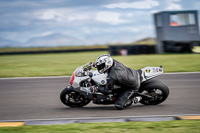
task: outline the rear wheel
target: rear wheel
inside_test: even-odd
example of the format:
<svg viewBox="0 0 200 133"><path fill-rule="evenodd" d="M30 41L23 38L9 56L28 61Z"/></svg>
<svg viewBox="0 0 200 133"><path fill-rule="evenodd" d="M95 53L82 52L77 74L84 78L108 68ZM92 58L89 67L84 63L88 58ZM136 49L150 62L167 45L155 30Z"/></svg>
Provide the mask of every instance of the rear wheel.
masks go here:
<svg viewBox="0 0 200 133"><path fill-rule="evenodd" d="M64 104L71 107L82 107L88 104L89 104L90 100L83 95L81 94L80 93L68 88L66 88L61 92L60 97L60 99L62 102Z"/></svg>
<svg viewBox="0 0 200 133"><path fill-rule="evenodd" d="M140 89L139 92L145 94L143 95L148 95L152 97L153 98L150 98L143 96L141 101L140 102L141 104L148 105L156 105L161 103L165 101L167 98L169 94L169 90L167 86L163 83L157 80L153 80L151 83L150 81L144 86L142 86L144 87Z"/></svg>

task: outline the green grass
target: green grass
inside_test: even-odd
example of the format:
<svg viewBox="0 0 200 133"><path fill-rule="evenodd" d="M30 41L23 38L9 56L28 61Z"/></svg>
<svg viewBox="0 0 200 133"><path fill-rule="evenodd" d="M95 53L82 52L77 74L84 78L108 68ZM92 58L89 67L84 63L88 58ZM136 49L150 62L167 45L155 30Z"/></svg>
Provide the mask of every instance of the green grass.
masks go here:
<svg viewBox="0 0 200 133"><path fill-rule="evenodd" d="M0 128L0 133L123 133L121 132L130 133L199 133L200 131L200 121L198 120L177 120L175 121L171 121L151 122L134 122L114 123L91 123L75 124L61 125L41 126L31 126L11 127L6 127Z"/></svg>
<svg viewBox="0 0 200 133"><path fill-rule="evenodd" d="M0 77L11 77L44 76L54 76L71 75L74 70L79 66L91 61L95 61L98 56L102 54L109 54L105 51L99 52L85 52L73 53L51 54L40 54L18 55L10 55L0 56ZM200 54L168 54L164 55L142 55L120 56L113 56L114 59L116 59L124 64L129 67L136 69L142 68L146 66L158 66L163 65L164 69L164 72L187 72L200 71Z"/></svg>

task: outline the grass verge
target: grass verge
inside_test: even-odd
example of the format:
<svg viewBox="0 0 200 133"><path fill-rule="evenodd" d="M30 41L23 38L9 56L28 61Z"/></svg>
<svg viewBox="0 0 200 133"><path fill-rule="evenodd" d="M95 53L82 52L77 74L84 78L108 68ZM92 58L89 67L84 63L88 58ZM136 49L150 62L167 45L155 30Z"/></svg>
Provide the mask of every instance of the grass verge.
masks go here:
<svg viewBox="0 0 200 133"><path fill-rule="evenodd" d="M86 49L93 49L104 48L108 48L108 45L93 45L91 46L70 46L66 47L68 46L64 47L39 47L23 48L13 48L15 47L8 48L10 47L6 48L0 48L0 53L13 52L20 52L35 51L42 51L57 50L71 50Z"/></svg>
<svg viewBox="0 0 200 133"><path fill-rule="evenodd" d="M98 56L102 54L108 54L108 51L102 51L100 52L85 52L73 53L51 54L41 54L19 55L10 55L0 56L0 77L21 77L42 76L56 76L71 75L74 70L79 66L91 61L95 61ZM200 71L200 54L167 54L165 55L141 55L119 56L113 56L114 59L116 59L124 64L129 67L136 69L142 68L148 66L159 66L163 64L164 72L187 72Z"/></svg>
<svg viewBox="0 0 200 133"><path fill-rule="evenodd" d="M200 121L198 120L176 120L174 121L170 121L150 122L134 122L114 123L84 123L80 124L74 123L76 124L61 125L41 126L31 126L11 127L6 127L0 128L0 132L4 133L122 133L120 132L133 133L135 132L140 133L190 133L199 133L200 129Z"/></svg>

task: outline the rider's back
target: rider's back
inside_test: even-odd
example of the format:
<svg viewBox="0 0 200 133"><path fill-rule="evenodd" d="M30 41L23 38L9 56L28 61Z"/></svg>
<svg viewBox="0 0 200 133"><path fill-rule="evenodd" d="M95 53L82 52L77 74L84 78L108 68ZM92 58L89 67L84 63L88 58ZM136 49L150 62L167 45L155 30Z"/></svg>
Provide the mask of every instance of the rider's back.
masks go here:
<svg viewBox="0 0 200 133"><path fill-rule="evenodd" d="M138 89L140 85L140 81L139 80L137 71L133 69L129 68L125 66L121 63L116 60L113 60L114 64L113 65L110 69L108 76L108 78L111 78L113 80L114 84L118 85L125 89Z"/></svg>

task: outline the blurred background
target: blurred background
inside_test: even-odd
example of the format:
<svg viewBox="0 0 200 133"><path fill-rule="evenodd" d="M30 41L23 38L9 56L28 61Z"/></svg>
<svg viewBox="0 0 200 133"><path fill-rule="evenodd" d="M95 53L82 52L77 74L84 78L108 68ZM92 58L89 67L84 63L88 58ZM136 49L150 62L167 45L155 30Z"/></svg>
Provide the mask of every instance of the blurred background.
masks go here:
<svg viewBox="0 0 200 133"><path fill-rule="evenodd" d="M177 72L200 71L198 60L199 56L190 53L200 53L199 13L200 9L200 0L165 0L161 1L155 0L102 0L100 1L96 0L92 1L88 0L62 0L52 1L42 0L38 1L32 0L13 0L9 1L5 0L0 0L0 55L5 55L0 57L0 77L46 76L61 75L70 75L75 68L87 62L94 61L100 54L109 54L129 67L137 69L147 66L160 66L161 64L165 67L165 72ZM139 56L125 56L127 55L141 55Z"/></svg>
<svg viewBox="0 0 200 133"><path fill-rule="evenodd" d="M200 0L166 0L162 1L154 0L108 0L95 1L83 0L66 0L50 1L42 0L38 1L32 0L13 0L9 1L5 0L1 0L0 3L0 53L5 55L5 52L28 51L43 51L56 52L53 50L63 50L86 49L90 49L109 50L111 55L141 54L171 52L191 52L191 50L197 52L197 48L193 49L193 46L198 46L200 41L199 28L199 17L198 13L200 5ZM132 47L122 45L144 45ZM116 47L108 47L114 45ZM15 49L17 48L24 48L22 49Z"/></svg>

